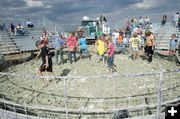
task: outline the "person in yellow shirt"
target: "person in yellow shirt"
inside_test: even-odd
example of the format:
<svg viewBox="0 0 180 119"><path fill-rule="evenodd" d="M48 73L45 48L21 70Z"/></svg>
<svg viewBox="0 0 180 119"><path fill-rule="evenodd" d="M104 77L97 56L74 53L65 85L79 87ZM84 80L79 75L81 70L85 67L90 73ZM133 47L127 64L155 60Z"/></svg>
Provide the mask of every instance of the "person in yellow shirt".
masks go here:
<svg viewBox="0 0 180 119"><path fill-rule="evenodd" d="M140 39L138 36L137 32L134 32L133 37L130 38L130 43L133 53L133 59L137 59L139 55L139 51Z"/></svg>
<svg viewBox="0 0 180 119"><path fill-rule="evenodd" d="M100 57L99 61L103 60L103 63L105 63L105 55L104 57L105 51L105 42L102 36L100 36L96 43L97 47L97 53Z"/></svg>

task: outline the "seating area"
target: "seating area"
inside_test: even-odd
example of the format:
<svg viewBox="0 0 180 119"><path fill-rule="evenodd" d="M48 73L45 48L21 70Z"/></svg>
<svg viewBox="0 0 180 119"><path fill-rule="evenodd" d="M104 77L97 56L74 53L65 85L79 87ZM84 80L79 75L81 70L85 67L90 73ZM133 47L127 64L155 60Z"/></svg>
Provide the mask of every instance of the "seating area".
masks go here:
<svg viewBox="0 0 180 119"><path fill-rule="evenodd" d="M0 31L0 53L5 55L8 54L19 53L19 50L13 39L15 39L9 35L8 32L2 31Z"/></svg>
<svg viewBox="0 0 180 119"><path fill-rule="evenodd" d="M15 54L23 52L28 52L36 50L35 43L40 37L43 29L45 29L48 31L54 31L58 30L56 29L61 30L57 32L62 32L63 30L63 28L59 26L50 20L46 19L40 20L39 18L39 21L35 18L32 17L31 20L34 25L32 28L26 26L26 20L25 18L19 19L12 18L10 19L6 19L6 30L2 31L0 31L0 54L6 55L11 54ZM14 24L22 24L26 32L23 34L18 34L10 33L9 30L8 25L10 22L11 24L13 20ZM52 47L52 43L51 39L49 39L49 43L50 47Z"/></svg>
<svg viewBox="0 0 180 119"><path fill-rule="evenodd" d="M157 37L156 35L157 43L156 49L159 50L168 50L169 48L169 44L171 37L172 34L176 34L177 38L178 37L180 36L179 31L178 29L173 27L172 25L168 24L165 26L160 28L158 32L158 33Z"/></svg>

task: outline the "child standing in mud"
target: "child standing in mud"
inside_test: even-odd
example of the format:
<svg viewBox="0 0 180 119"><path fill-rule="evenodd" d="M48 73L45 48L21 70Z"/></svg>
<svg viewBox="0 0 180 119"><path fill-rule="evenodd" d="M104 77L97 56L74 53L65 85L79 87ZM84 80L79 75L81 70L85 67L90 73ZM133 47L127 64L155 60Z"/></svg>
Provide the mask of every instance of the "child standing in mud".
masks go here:
<svg viewBox="0 0 180 119"><path fill-rule="evenodd" d="M99 63L102 59L104 64L105 62L105 55L104 57L105 51L105 42L102 36L100 36L96 43L97 47L97 53L100 57L99 61L98 61Z"/></svg>
<svg viewBox="0 0 180 119"><path fill-rule="evenodd" d="M47 48L45 44L44 44L39 40L37 41L36 42L36 46L39 50L40 48L40 52L42 60L42 64L39 68L37 73L38 73L39 76L43 76L43 73L41 73L46 71L52 74L53 75L54 75L52 67L53 66L52 59L52 58L49 53L49 49ZM45 82L44 86L47 86L47 84L48 86L47 81L44 80L44 84Z"/></svg>
<svg viewBox="0 0 180 119"><path fill-rule="evenodd" d="M114 64L114 60L115 50L114 45L113 45L111 37L108 37L107 41L108 39L108 53L107 51L108 57L108 62L107 60L108 64L108 67L110 72L114 72L115 70L113 66L116 66Z"/></svg>

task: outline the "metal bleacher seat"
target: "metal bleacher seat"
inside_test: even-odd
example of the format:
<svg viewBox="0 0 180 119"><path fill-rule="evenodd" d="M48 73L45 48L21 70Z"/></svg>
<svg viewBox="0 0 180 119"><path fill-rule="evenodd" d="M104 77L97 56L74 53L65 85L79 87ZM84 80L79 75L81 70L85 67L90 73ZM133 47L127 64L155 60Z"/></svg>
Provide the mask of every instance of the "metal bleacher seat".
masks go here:
<svg viewBox="0 0 180 119"><path fill-rule="evenodd" d="M159 33L157 37L157 44L156 49L159 50L168 50L169 48L169 44L171 37L172 34L176 34L178 36L179 33L178 29L177 29L172 26L170 25L172 24L167 24L166 26L162 27L161 28L159 31Z"/></svg>
<svg viewBox="0 0 180 119"><path fill-rule="evenodd" d="M6 54L18 53L19 51L19 50L15 44L12 37L10 36L9 36L8 32L4 31L0 31L0 48L1 54L7 55Z"/></svg>

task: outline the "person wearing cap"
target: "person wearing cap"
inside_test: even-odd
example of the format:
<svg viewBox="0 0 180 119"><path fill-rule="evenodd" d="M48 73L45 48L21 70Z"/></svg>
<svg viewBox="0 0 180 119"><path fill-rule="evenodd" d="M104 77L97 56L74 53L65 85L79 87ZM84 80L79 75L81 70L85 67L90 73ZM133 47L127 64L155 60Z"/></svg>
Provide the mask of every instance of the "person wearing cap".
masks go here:
<svg viewBox="0 0 180 119"><path fill-rule="evenodd" d="M49 49L45 46L47 45L45 45L39 40L37 41L36 42L36 46L39 50L40 48L41 59L42 57L42 63L38 70L38 74L39 76L43 76L42 72L46 72L45 71L49 72L54 75L53 73L52 66L53 65L52 61L52 57L49 52Z"/></svg>

